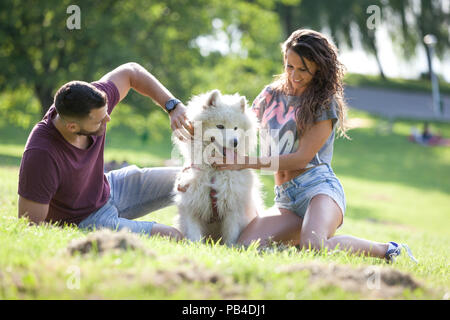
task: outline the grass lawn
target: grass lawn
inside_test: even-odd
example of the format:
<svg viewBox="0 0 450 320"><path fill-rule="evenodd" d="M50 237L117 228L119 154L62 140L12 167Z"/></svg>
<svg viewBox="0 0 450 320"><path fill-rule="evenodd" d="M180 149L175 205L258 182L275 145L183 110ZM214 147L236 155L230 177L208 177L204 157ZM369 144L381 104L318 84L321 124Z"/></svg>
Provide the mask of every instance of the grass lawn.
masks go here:
<svg viewBox="0 0 450 320"><path fill-rule="evenodd" d="M351 255L344 252L312 252L275 246L270 250L260 251L254 246L247 249L229 248L220 245L182 242L176 243L159 237L139 238L145 249L70 255L66 249L72 240L85 238L87 233L72 227L28 226L25 220L17 218L17 190L18 168L28 132L12 129L1 129L0 135L0 299L235 299L441 299L449 296L450 286L449 272L450 222L450 147L426 147L410 143L407 139L411 126L421 124L414 121L402 120L395 122L391 133L386 131L387 120L352 110L349 117L359 119L363 126L349 131L352 141L337 139L332 166L346 191L347 209L343 227L336 234L348 234L381 242L394 241L407 243L420 263L414 264L404 253L394 265L387 265L381 260ZM133 138L133 132L117 127L107 133L106 160L128 161L139 166L162 166L171 154L171 140L167 139L154 143L145 143ZM172 206L150 214L140 219L172 224L177 209ZM273 178L263 174L266 207L273 205ZM450 138L450 124L431 122L431 129Z"/></svg>

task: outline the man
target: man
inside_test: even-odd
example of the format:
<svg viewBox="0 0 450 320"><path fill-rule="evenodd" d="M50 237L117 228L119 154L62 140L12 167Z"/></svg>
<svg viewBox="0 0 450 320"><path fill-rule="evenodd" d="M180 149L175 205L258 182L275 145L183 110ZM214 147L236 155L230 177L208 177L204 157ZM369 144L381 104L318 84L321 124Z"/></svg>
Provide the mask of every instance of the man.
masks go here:
<svg viewBox="0 0 450 320"><path fill-rule="evenodd" d="M173 188L176 175L179 169L174 167L140 169L135 166L131 166L104 174L104 148L106 127L114 108L127 94L131 88L152 99L169 113L172 129L182 139L178 132L193 134L193 129L185 115L186 107L169 92L157 79L141 66L136 63L127 63L106 74L98 82L88 83L80 81L72 81L62 86L55 95L54 103L43 118L33 129L26 144L20 168L18 192L19 196L18 207L18 217L27 217L32 223L52 222L74 224L81 228L91 229L108 228L115 230L126 228L133 232L151 235L157 234L177 239L183 238L181 233L175 228L153 222L132 220L169 205L173 204Z"/></svg>

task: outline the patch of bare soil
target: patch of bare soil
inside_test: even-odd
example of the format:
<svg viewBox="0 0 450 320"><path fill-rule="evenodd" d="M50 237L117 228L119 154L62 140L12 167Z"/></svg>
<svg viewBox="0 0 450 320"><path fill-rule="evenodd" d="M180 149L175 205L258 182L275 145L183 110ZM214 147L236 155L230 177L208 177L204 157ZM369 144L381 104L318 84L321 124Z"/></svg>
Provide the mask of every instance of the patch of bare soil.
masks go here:
<svg viewBox="0 0 450 320"><path fill-rule="evenodd" d="M199 265L194 261L185 257L183 257L170 262L167 269L159 268L142 272L131 271L123 273L117 275L116 279L123 278L131 285L135 285L137 283L141 286L149 288L163 288L169 293L174 293L182 287L202 287L200 298L206 299L218 297L228 299L243 298L242 294L242 289L234 280L231 276L220 273ZM73 240L67 247L68 252L72 255L79 253L83 255L91 252L100 254L117 251L126 250L140 250L146 252L147 256L155 257L157 255L147 249L137 235L124 231L116 232L105 229L91 233L81 239ZM192 289L192 292L201 292L197 289Z"/></svg>
<svg viewBox="0 0 450 320"><path fill-rule="evenodd" d="M286 273L291 273L307 271L309 274L309 279L311 283L320 287L324 286L334 286L339 287L347 291L358 293L369 299L378 299L401 298L402 293L406 290L413 291L424 287L409 274L390 268L376 266L372 266L355 268L343 265L316 263L306 263L304 264L298 264L283 266L279 268L279 272Z"/></svg>
<svg viewBox="0 0 450 320"><path fill-rule="evenodd" d="M188 258L182 257L183 258L173 260L168 268L159 268L148 270L144 272L128 271L121 275L126 278L130 285L138 284L144 288L151 290L156 288L165 290L169 294L173 294L180 290L193 293L188 299L245 299L245 291L234 279L231 275L227 275L200 265Z"/></svg>
<svg viewBox="0 0 450 320"><path fill-rule="evenodd" d="M67 247L68 252L72 255L77 254L75 253L87 254L92 252L100 254L107 252L131 250L139 250L144 252L150 256L154 256L154 253L147 249L138 236L125 230L116 232L106 229L101 229L103 230L96 231L89 234L85 237L81 239L72 240Z"/></svg>
<svg viewBox="0 0 450 320"><path fill-rule="evenodd" d="M152 281L153 285L160 287L165 287L170 292L175 292L181 285L185 286L198 285L202 287L201 298L206 299L214 298L214 296L219 296L223 299L237 299L242 293L242 289L231 277L195 264L181 267L171 270L165 270L159 269L154 273Z"/></svg>

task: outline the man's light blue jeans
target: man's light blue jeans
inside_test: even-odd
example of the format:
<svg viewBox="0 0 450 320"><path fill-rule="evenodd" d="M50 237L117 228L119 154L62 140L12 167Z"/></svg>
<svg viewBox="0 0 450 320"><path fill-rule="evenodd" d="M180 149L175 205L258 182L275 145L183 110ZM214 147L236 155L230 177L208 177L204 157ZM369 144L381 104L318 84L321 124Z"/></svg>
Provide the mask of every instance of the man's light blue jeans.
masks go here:
<svg viewBox="0 0 450 320"><path fill-rule="evenodd" d="M155 221L132 221L149 213L174 204L174 184L177 173L182 169L177 167L145 168L141 169L133 165L117 170L113 170L106 174L110 187L110 197L108 201L105 205L82 221L77 227L91 230L105 228L116 230L120 230L126 228L135 233L144 233L150 236Z"/></svg>

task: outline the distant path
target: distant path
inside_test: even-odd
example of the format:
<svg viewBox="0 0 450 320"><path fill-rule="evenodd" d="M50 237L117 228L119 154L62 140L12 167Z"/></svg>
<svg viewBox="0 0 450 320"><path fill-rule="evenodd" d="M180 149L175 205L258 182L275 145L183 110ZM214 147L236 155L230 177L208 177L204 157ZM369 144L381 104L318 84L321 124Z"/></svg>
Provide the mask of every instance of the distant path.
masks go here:
<svg viewBox="0 0 450 320"><path fill-rule="evenodd" d="M441 95L444 102L444 115L438 118L434 116L432 108L432 102L431 91L429 94L420 92L412 92L363 87L355 87L345 86L345 93L346 99L350 107L357 109L364 110L371 113L390 118L408 118L426 120L437 120L450 122L450 96Z"/></svg>

